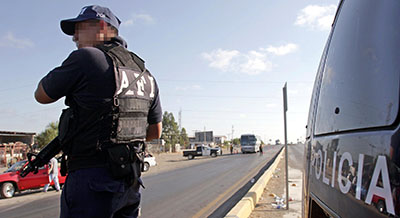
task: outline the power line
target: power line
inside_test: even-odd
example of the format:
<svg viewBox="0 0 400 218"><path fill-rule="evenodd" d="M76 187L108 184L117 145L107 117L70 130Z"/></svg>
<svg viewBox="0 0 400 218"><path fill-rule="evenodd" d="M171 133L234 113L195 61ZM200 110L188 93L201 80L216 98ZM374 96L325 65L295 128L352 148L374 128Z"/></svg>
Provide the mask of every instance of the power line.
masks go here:
<svg viewBox="0 0 400 218"><path fill-rule="evenodd" d="M281 84L284 82L282 81L259 81L261 80L253 81L244 81L240 80L236 81L232 80L182 80L164 79L158 79L158 81L167 82L187 82L206 83L245 83L274 83ZM290 83L313 83L313 81L290 81Z"/></svg>
<svg viewBox="0 0 400 218"><path fill-rule="evenodd" d="M168 97L181 97L198 98L237 98L254 99L279 99L279 97L274 97L256 96L209 96L191 95L171 95L167 94L169 95L162 95L163 97L167 96Z"/></svg>
<svg viewBox="0 0 400 218"><path fill-rule="evenodd" d="M237 111L233 110L198 110L186 109L183 111L190 112L197 112L214 113L238 113L255 114L265 114L278 113L282 113L279 111L247 111L241 110L243 111L235 110ZM291 111L290 114L296 114L301 113L299 114L307 113L309 112L303 111ZM170 111L174 111L176 110L172 110Z"/></svg>

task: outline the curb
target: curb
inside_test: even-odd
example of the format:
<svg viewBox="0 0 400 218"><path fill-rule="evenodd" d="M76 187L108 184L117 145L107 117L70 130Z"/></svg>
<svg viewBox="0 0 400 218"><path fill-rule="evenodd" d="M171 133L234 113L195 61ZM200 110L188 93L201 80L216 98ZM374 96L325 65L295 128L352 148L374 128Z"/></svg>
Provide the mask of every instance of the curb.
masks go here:
<svg viewBox="0 0 400 218"><path fill-rule="evenodd" d="M278 155L273 163L258 180L243 198L226 214L224 218L245 218L249 217L262 194L263 194L264 190L265 187L272 176L279 162L283 155L284 154L285 148L283 148Z"/></svg>

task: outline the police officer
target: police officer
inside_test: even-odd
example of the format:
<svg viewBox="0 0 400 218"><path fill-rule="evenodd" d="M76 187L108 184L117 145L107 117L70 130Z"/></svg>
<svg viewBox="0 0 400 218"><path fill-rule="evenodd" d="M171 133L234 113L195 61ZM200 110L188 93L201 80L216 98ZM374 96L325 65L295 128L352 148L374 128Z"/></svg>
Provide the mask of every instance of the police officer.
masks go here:
<svg viewBox="0 0 400 218"><path fill-rule="evenodd" d="M35 97L38 102L44 104L52 103L65 96L65 104L70 107L63 111L60 120L58 137L61 143L63 152L66 157L66 163L68 174L61 197L61 217L137 217L140 200L140 194L139 189L142 184L140 177L141 159L140 155L145 141L159 138L161 134L162 112L159 97L159 91L155 79L145 67L143 60L133 53L128 51L126 42L118 34L120 21L108 8L95 5L91 5L83 8L76 18L61 21L61 28L64 33L72 36L78 49L72 52L62 65L49 72L40 82L35 93Z"/></svg>

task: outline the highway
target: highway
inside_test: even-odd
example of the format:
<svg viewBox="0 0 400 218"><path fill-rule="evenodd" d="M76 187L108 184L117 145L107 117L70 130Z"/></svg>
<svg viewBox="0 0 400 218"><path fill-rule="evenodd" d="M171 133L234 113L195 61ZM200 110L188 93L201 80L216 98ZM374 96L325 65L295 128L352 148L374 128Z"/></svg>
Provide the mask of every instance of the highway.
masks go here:
<svg viewBox="0 0 400 218"><path fill-rule="evenodd" d="M146 189L142 190L141 217L162 217L166 218L171 217L206 217L210 214L256 174L279 150L282 146L268 146L264 148L264 155L256 154L245 154L225 155L214 158L210 158L206 161L190 160L200 162L189 167L166 171L156 174L144 175L143 179ZM59 200L60 194L53 191L46 193L42 193L39 191L29 191L9 199L0 199L0 217L4 218L23 217L37 218L42 217L59 217Z"/></svg>

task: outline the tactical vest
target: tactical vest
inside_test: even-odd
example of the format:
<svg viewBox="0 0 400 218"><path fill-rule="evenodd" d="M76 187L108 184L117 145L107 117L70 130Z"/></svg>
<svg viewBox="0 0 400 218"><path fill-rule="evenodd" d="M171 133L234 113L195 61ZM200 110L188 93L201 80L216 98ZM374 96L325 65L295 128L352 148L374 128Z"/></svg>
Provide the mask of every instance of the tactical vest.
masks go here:
<svg viewBox="0 0 400 218"><path fill-rule="evenodd" d="M148 126L147 117L151 102L154 99L155 85L154 79L144 66L144 61L134 54L135 53L130 52L122 46L118 46L114 44L96 46L112 59L114 68L116 87L114 95L114 102L112 112L112 127L110 141L117 144L129 143L138 140L144 141L146 137L147 127Z"/></svg>

